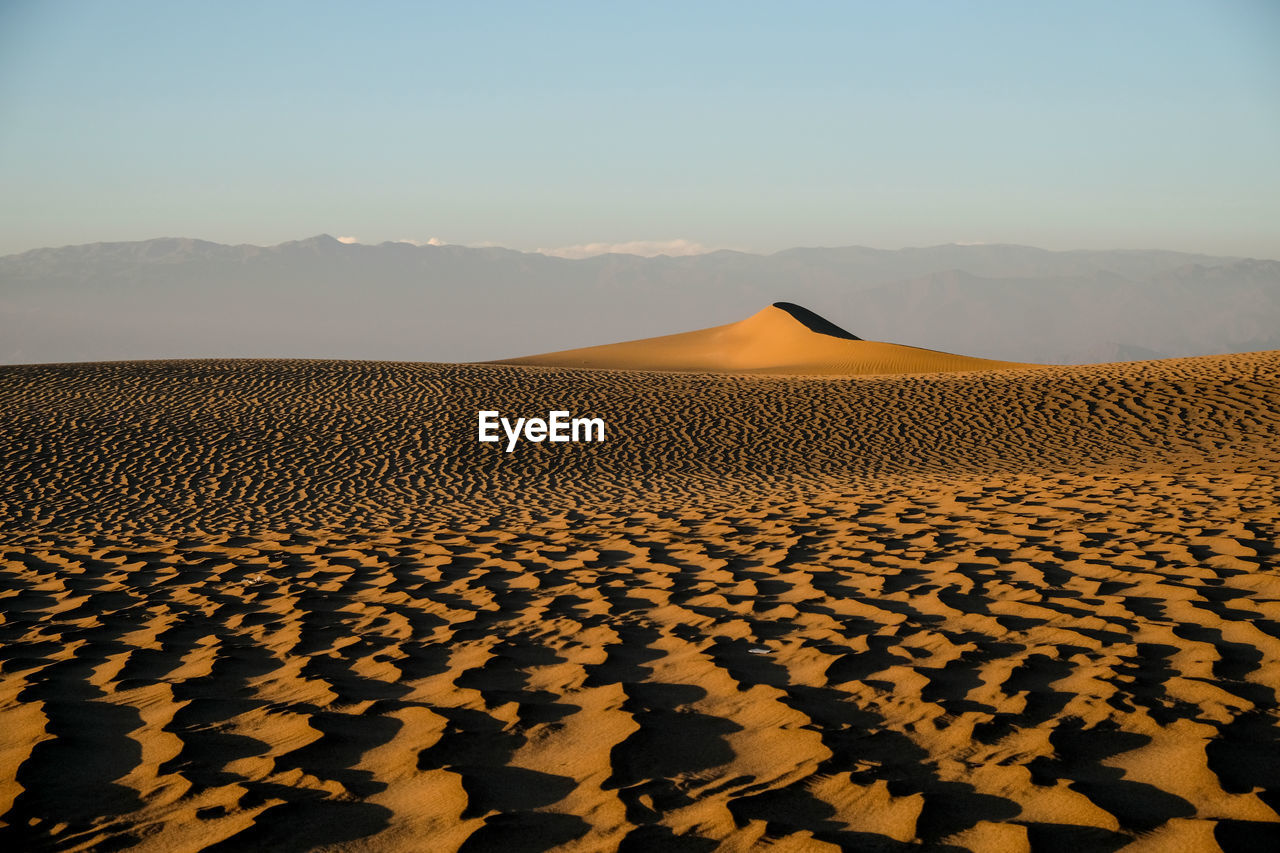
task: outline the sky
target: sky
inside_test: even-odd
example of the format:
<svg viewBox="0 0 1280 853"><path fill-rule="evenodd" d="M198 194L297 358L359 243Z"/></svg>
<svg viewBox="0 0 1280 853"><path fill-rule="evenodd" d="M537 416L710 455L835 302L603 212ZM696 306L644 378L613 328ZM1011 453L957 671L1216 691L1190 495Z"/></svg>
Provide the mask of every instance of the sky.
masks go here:
<svg viewBox="0 0 1280 853"><path fill-rule="evenodd" d="M1280 4L1272 0L1108 0L1104 2L574 3L73 2L69 0L0 0L0 255L45 246L172 236L264 245L326 233L371 244L391 239L503 246L577 256L622 245L638 253L856 245L890 248L958 242L1019 243L1054 249L1158 248L1280 259Z"/></svg>

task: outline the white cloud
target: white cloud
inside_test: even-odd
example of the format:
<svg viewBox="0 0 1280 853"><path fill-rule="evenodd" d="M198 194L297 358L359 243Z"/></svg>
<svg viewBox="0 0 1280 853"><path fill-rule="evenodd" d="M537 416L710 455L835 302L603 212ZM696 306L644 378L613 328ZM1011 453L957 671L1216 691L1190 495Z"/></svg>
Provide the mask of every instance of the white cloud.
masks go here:
<svg viewBox="0 0 1280 853"><path fill-rule="evenodd" d="M581 259L610 253L629 254L647 257L666 255L674 257L697 255L716 251L718 247L711 247L685 239L667 240L644 240L619 243L594 243L552 248L537 248L532 252L568 259ZM399 238L395 242L419 247L430 246L437 247L454 245L475 248L501 247L501 244L489 241L463 244L450 242L434 236L424 240L405 237ZM340 242L348 244L360 243L359 238L351 236L337 237Z"/></svg>
<svg viewBox="0 0 1280 853"><path fill-rule="evenodd" d="M400 238L395 242L404 243L416 246L439 246L450 245L437 237L432 237L425 241L407 238Z"/></svg>
<svg viewBox="0 0 1280 853"><path fill-rule="evenodd" d="M708 253L717 249L684 239L661 241L634 241L622 243L594 243L555 248L538 248L533 251L546 255L570 259L579 259L611 253L629 254L650 257L661 255L678 256L688 256Z"/></svg>

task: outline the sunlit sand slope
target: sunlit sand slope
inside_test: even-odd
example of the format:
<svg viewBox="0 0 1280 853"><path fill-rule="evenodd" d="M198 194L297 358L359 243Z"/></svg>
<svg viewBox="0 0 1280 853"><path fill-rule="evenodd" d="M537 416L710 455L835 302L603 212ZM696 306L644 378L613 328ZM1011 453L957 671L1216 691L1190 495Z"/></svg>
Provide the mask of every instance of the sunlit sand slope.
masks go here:
<svg viewBox="0 0 1280 853"><path fill-rule="evenodd" d="M496 363L605 369L820 375L824 374L865 375L1002 369L1027 365L962 356L894 344L861 340L806 309L789 303L777 303L740 322L679 334L503 360Z"/></svg>
<svg viewBox="0 0 1280 853"><path fill-rule="evenodd" d="M1280 840L1280 474L1280 352L1148 363L837 380L415 364L241 361L54 365L0 368L0 849L297 850L328 846L375 850L1266 850ZM475 440L477 408L530 417L561 408L607 420L604 444L499 446Z"/></svg>

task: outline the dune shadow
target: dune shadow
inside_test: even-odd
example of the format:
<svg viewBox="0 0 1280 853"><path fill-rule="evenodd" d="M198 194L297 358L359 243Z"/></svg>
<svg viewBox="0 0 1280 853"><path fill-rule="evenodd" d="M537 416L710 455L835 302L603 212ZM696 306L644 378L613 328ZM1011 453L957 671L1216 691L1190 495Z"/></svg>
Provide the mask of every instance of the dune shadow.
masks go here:
<svg viewBox="0 0 1280 853"><path fill-rule="evenodd" d="M1122 833L1091 826L1036 822L1025 824L1031 850L1039 853L1112 853L1132 843L1133 837Z"/></svg>
<svg viewBox="0 0 1280 853"><path fill-rule="evenodd" d="M690 710L685 706L704 697L706 692L697 686L648 682L624 687L628 697L622 708L631 713L640 728L610 750L612 774L601 786L605 789L621 789L619 795L627 806L629 815L639 823L651 822L654 808L663 811L689 804L692 800L681 784L681 777L725 765L733 760L735 754L725 739L727 735L742 729L731 721ZM639 802L641 795L647 795L653 804L653 809Z"/></svg>
<svg viewBox="0 0 1280 853"><path fill-rule="evenodd" d="M461 776L462 785L468 796L468 804L462 815L463 818L481 816L491 811L514 813L540 809L560 801L574 791L577 783L570 777L539 772L518 767L465 765L452 767L452 771Z"/></svg>
<svg viewBox="0 0 1280 853"><path fill-rule="evenodd" d="M370 750L391 740L403 724L393 717L374 714L357 715L314 709L309 716L309 725L322 733L322 737L275 759L276 771L298 768L317 778L336 780L355 796L367 797L386 789L386 784L376 780L371 772L354 769L363 755Z"/></svg>
<svg viewBox="0 0 1280 853"><path fill-rule="evenodd" d="M437 743L419 752L417 769L424 770L463 766L502 766L507 764L512 754L527 741L523 734L507 729L506 723L477 710L456 708L440 708L436 711L450 721Z"/></svg>
<svg viewBox="0 0 1280 853"><path fill-rule="evenodd" d="M810 330L816 333L847 340L863 340L810 310L790 302L781 301L773 303L772 307L778 308L786 312Z"/></svg>
<svg viewBox="0 0 1280 853"><path fill-rule="evenodd" d="M1214 837L1224 853L1254 853L1254 851L1280 850L1280 824L1269 822L1234 820L1219 820L1214 829Z"/></svg>
<svg viewBox="0 0 1280 853"><path fill-rule="evenodd" d="M1274 810L1280 810L1280 729L1275 724L1273 714L1257 710L1242 714L1219 728L1218 735L1206 745L1207 765L1216 774L1224 791L1242 794L1261 788L1258 797Z"/></svg>
<svg viewBox="0 0 1280 853"><path fill-rule="evenodd" d="M763 820L766 825L765 842L771 837L778 838L806 831L811 833L816 840L837 845L843 850L870 851L902 851L919 849L917 845L900 842L881 834L849 830L843 823L833 820L836 810L800 787L791 786L731 800L727 806L738 826L744 826L754 820Z"/></svg>
<svg viewBox="0 0 1280 853"><path fill-rule="evenodd" d="M484 826L473 832L459 848L459 853L541 853L569 843L585 835L591 826L577 816L562 813L525 811L497 814L487 819Z"/></svg>
<svg viewBox="0 0 1280 853"><path fill-rule="evenodd" d="M681 835L675 835L669 827L652 824L646 824L631 830L623 839L617 849L617 853L650 853L650 851L669 851L669 853L710 853L721 846L716 840L699 837L692 832Z"/></svg>
<svg viewBox="0 0 1280 853"><path fill-rule="evenodd" d="M17 832L23 833L34 824L63 823L85 827L102 818L124 815L143 806L138 791L114 783L139 765L142 757L142 745L128 734L144 726L137 709L101 701L64 699L45 701L44 711L49 721L45 730L55 737L36 744L17 770L16 781L22 788L5 819Z"/></svg>
<svg viewBox="0 0 1280 853"><path fill-rule="evenodd" d="M392 812L384 807L368 803L327 799L305 794L300 797L298 789L280 789L294 799L269 808L257 815L252 825L233 836L203 849L203 853L237 853L248 850L268 850L280 853L299 853L354 842L375 834L388 826Z"/></svg>
<svg viewBox="0 0 1280 853"><path fill-rule="evenodd" d="M1065 780L1070 788L1082 794L1097 806L1113 815L1123 829L1135 832L1149 831L1174 818L1194 816L1196 807L1184 799L1149 784L1126 780L1122 769L1102 764L1110 757L1147 745L1152 740L1149 736L1122 730L1109 720L1087 729L1079 718L1069 717L1060 721L1050 736L1055 755L1052 759L1041 755L1027 764L1035 784L1043 785Z"/></svg>
<svg viewBox="0 0 1280 853"><path fill-rule="evenodd" d="M732 639L719 636L707 651L717 665L724 668L737 683L739 690L746 690L753 686L761 684L782 688L789 683L789 673L787 669L773 661L767 653L758 653L752 650L759 647L744 639Z"/></svg>

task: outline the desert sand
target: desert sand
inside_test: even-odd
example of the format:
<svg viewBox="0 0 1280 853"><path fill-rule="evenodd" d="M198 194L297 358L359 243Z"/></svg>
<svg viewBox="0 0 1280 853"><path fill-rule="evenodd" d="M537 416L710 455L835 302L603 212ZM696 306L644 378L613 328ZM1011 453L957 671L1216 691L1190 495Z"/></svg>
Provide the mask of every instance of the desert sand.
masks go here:
<svg viewBox="0 0 1280 853"><path fill-rule="evenodd" d="M743 324L691 337L531 359L546 366L300 361L123 362L0 367L0 846L10 850L819 850L1272 850L1280 840L1280 545L1280 352L1080 367L1012 367L906 353L808 328L774 307L746 322L793 338L766 352L732 346ZM608 442L522 445L512 453L476 441L476 410L489 408L532 414L562 407L608 420ZM848 377L746 375L725 371L890 372L929 364L936 372Z"/></svg>
<svg viewBox="0 0 1280 853"><path fill-rule="evenodd" d="M1031 365L963 356L896 344L863 340L803 307L780 301L739 322L684 333L503 360L496 363L538 366L657 371L716 372L794 375L877 375L1015 368Z"/></svg>

